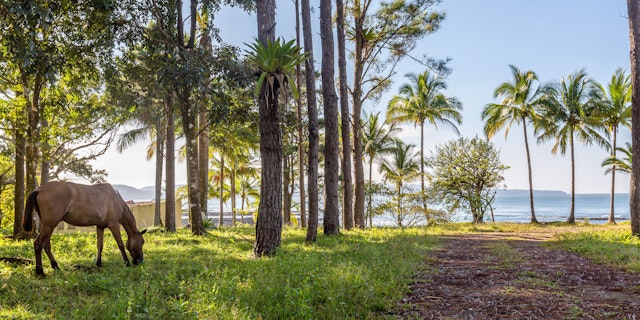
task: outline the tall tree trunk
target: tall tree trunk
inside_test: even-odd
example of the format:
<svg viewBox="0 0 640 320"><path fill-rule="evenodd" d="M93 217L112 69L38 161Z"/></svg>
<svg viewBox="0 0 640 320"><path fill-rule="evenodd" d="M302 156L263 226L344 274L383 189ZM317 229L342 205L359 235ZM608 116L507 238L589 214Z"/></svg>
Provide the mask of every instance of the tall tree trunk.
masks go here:
<svg viewBox="0 0 640 320"><path fill-rule="evenodd" d="M373 207L372 209L373 204L372 199L373 195L372 186L372 182L373 158L372 156L369 160L369 180L368 185L369 189L368 196L368 211L369 225L371 229L373 226L372 218L373 216Z"/></svg>
<svg viewBox="0 0 640 320"><path fill-rule="evenodd" d="M348 94L346 60L346 52L344 24L344 7L343 0L336 0L337 22L337 39L338 57L339 79L340 103L342 135L342 156L343 196L343 225L346 230L352 229L354 225L353 208L353 186L351 156L351 130L350 125L351 117L349 107Z"/></svg>
<svg viewBox="0 0 640 320"><path fill-rule="evenodd" d="M611 185L610 206L610 210L608 220L608 224L616 224L615 217L615 179L616 167L615 162L612 166L611 175ZM616 155L617 133L617 126L614 126L613 131L612 157L615 159Z"/></svg>
<svg viewBox="0 0 640 320"><path fill-rule="evenodd" d="M236 177L236 164L234 159L232 157L231 161L232 165L231 164L230 185L230 196L231 204L232 222L232 226L236 226L237 221L236 216L236 183L235 185Z"/></svg>
<svg viewBox="0 0 640 320"><path fill-rule="evenodd" d="M527 126L525 117L522 117L523 128L525 145L527 159L528 169L529 190L530 200L530 211L531 209L530 222L533 223L538 223L535 213L534 206L533 184L532 183L532 169L528 139L527 131L526 126Z"/></svg>
<svg viewBox="0 0 640 320"><path fill-rule="evenodd" d="M571 155L571 203L570 212L568 220L568 223L573 224L575 223L575 163L574 144L573 131L571 131L570 141Z"/></svg>
<svg viewBox="0 0 640 320"><path fill-rule="evenodd" d="M174 104L175 100L173 91L168 90L167 94L166 109L167 115L166 138L166 174L165 209L165 227L168 232L176 232L175 194L175 136L174 113ZM180 218L181 218L183 212L179 212Z"/></svg>
<svg viewBox="0 0 640 320"><path fill-rule="evenodd" d="M354 0L354 6L358 12L354 15L355 25L354 79L353 92L353 128L354 160L355 191L354 210L354 223L357 228L365 228L364 213L364 191L365 185L364 181L363 158L362 133L361 112L363 91L362 87L364 63L362 53L365 41L363 31L365 12L362 12L361 5L359 0Z"/></svg>
<svg viewBox="0 0 640 320"><path fill-rule="evenodd" d="M180 107L182 119L183 131L185 136L187 160L187 179L188 191L189 211L190 229L193 234L198 235L205 235L206 233L202 218L202 212L200 204L200 185L198 167L198 156L196 124L196 116L194 110L189 102L188 94L180 97Z"/></svg>
<svg viewBox="0 0 640 320"><path fill-rule="evenodd" d="M282 214L283 224L289 226L291 225L291 197L292 191L290 191L290 185L293 183L291 175L293 169L291 163L291 155L285 155L281 158L283 158L283 199Z"/></svg>
<svg viewBox="0 0 640 320"><path fill-rule="evenodd" d="M281 242L282 222L281 216L282 204L282 139L280 129L280 124L278 98L279 94L276 81L272 89L265 82L260 90L258 101L260 124L260 148L262 169L261 176L260 201L256 226L256 236L254 251L254 256L274 255ZM264 46L268 41L275 42L275 0L257 0L257 13L258 39Z"/></svg>
<svg viewBox="0 0 640 320"><path fill-rule="evenodd" d="M22 70L22 84L23 94L27 103L27 120L26 143L26 155L25 159L26 165L26 189L29 193L37 188L37 173L39 153L39 142L40 136L39 132L40 114L40 94L42 83L42 77L40 72L36 72L34 81L33 92L30 92L28 77Z"/></svg>
<svg viewBox="0 0 640 320"><path fill-rule="evenodd" d="M632 169L630 193L630 207L631 229L632 234L636 236L640 236L640 89L640 50L640 1L636 0L627 0L630 35L630 57L632 88L632 142L633 148Z"/></svg>
<svg viewBox="0 0 640 320"><path fill-rule="evenodd" d="M305 177L305 154L304 146L302 106L302 96L299 94L296 100L298 125L298 146L299 168L299 180L300 212L300 226L303 228L307 227L306 214L306 205L305 182L304 175ZM295 0L296 20L296 44L298 47L302 47L301 43L300 32L301 27L300 22L300 11L299 4L300 0ZM302 88L302 83L301 66L299 63L296 67L296 84L297 88Z"/></svg>
<svg viewBox="0 0 640 320"><path fill-rule="evenodd" d="M339 234L340 205L339 198L339 141L338 118L338 104L334 80L335 70L333 31L331 21L331 0L320 0L320 25L322 49L322 85L325 125L325 192L324 233L330 235Z"/></svg>
<svg viewBox="0 0 640 320"><path fill-rule="evenodd" d="M164 121L158 120L156 124L157 139L156 143L155 184L155 197L154 226L162 226L161 212L162 182L163 170L164 150L165 136L166 132L165 130Z"/></svg>
<svg viewBox="0 0 640 320"><path fill-rule="evenodd" d="M223 226L224 214L224 176L225 164L224 153L220 151L220 175L219 182L220 180L219 195L219 212L218 227L222 227Z"/></svg>
<svg viewBox="0 0 640 320"><path fill-rule="evenodd" d="M309 160L307 169L309 210L308 227L306 237L306 242L315 242L317 238L318 218L318 161L319 143L318 120L315 90L315 81L312 36L309 0L302 0L302 21L304 41L304 49L308 54L308 58L305 62L305 73L309 129L308 127L309 150L308 154Z"/></svg>
<svg viewBox="0 0 640 320"><path fill-rule="evenodd" d="M23 232L22 223L25 201L25 162L26 140L21 130L17 129L15 131L15 140L16 142L15 147L16 149L15 164L14 205L14 213L13 236L17 237Z"/></svg>
<svg viewBox="0 0 640 320"><path fill-rule="evenodd" d="M426 213L427 207L427 205L425 189L425 175L424 166L425 162L424 157L424 120L422 120L420 124L421 137L420 140L420 164L421 172L420 170L421 176L421 196L423 204L423 208Z"/></svg>
<svg viewBox="0 0 640 320"><path fill-rule="evenodd" d="M199 114L199 127L200 129L198 135L198 162L200 177L199 176L200 190L200 203L203 219L207 219L208 207L208 190L209 182L208 178L209 168L209 138L208 113L205 106L203 107Z"/></svg>

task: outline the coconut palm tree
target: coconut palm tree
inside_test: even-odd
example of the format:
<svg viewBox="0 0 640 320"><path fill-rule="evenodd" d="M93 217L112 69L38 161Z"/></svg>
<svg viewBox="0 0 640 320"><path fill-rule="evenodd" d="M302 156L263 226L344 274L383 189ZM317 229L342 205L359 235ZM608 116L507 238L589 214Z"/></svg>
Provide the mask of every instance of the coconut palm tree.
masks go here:
<svg viewBox="0 0 640 320"><path fill-rule="evenodd" d="M527 158L529 185L530 205L531 214L530 219L531 223L538 223L535 213L533 192L531 159L528 140L527 128L528 122L534 124L540 119L536 109L547 87L534 84L539 81L537 75L532 71L523 72L513 65L509 65L512 73L512 80L499 85L494 92L494 98L502 97L501 103L491 103L486 105L482 111L482 118L484 122L484 131L488 139L493 137L499 130L505 128L505 140L513 124L521 124L523 128L526 156Z"/></svg>
<svg viewBox="0 0 640 320"><path fill-rule="evenodd" d="M632 92L631 87L630 78L622 68L618 68L613 75L607 87L599 86L599 107L597 111L597 116L606 127L606 129L611 136L611 157L616 159L617 143L617 136L618 130L621 125L631 128L631 96ZM616 162L611 162L611 166L608 170L611 174L611 185L610 208L608 223L615 224L614 204L615 190L615 184Z"/></svg>
<svg viewBox="0 0 640 320"><path fill-rule="evenodd" d="M393 97L389 103L387 114L387 118L389 122L398 123L413 123L420 126L421 133L420 156L421 189L423 202L423 206L426 208L424 158L424 128L425 122L432 124L437 128L439 124L448 126L459 134L456 124L461 124L462 120L461 112L462 104L454 97L447 97L441 92L447 89L447 85L443 78L434 75L427 70L421 74L417 75L412 73L406 75L410 82L402 85L399 90L399 95Z"/></svg>
<svg viewBox="0 0 640 320"><path fill-rule="evenodd" d="M605 172L606 174L614 171L614 169L626 173L631 174L632 169L633 149L631 143L626 142L626 148L620 147L615 148L622 153L626 157L622 158L615 156L609 157L602 162L602 167L608 167Z"/></svg>
<svg viewBox="0 0 640 320"><path fill-rule="evenodd" d="M369 165L369 190L372 185L373 161L380 155L389 152L394 147L393 134L398 130L393 123L389 124L382 122L380 118L380 113L379 113L365 115L365 122L362 128L362 144L364 147L364 154L367 156ZM368 202L368 213L370 225L372 227L372 218L373 214L372 209L372 192L369 191Z"/></svg>
<svg viewBox="0 0 640 320"><path fill-rule="evenodd" d="M593 79L589 78L584 70L580 69L558 83L552 84L540 103L544 108L542 115L545 121L540 121L541 133L538 138L539 142L555 141L551 151L555 155L559 150L561 154L566 154L567 148L571 151L571 204L568 222L575 223L575 161L574 142L576 138L586 146L595 143L604 147L608 147L608 141L597 132L602 126L594 114L597 105L594 100L598 89L597 83Z"/></svg>
<svg viewBox="0 0 640 320"><path fill-rule="evenodd" d="M391 157L388 159L384 159L379 168L380 173L383 174L385 182L391 182L394 184L397 198L397 217L402 217L406 216L406 209L403 202L405 196L403 193L403 187L405 183L413 181L420 175L419 159L417 159L418 154L412 151L415 145L405 143L399 139L395 139L393 142L394 147L391 149L390 153Z"/></svg>

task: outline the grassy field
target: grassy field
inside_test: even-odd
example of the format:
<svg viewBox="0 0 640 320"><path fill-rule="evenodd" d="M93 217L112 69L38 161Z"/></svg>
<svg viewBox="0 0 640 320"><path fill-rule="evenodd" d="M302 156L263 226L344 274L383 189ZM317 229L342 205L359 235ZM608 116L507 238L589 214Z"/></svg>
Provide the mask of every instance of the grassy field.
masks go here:
<svg viewBox="0 0 640 320"><path fill-rule="evenodd" d="M35 276L33 265L23 266L0 262L0 318L29 319L296 319L325 318L329 319L388 318L387 312L394 309L408 288L417 270L422 267L430 252L438 247L437 235L457 233L488 232L549 232L558 234L551 245L592 256L596 261L613 264L639 272L640 241L629 236L630 226L588 226L569 227L565 225L490 224L476 225L457 223L437 227L402 229L378 229L362 231L343 231L343 235L328 237L320 235L315 245L304 245L304 230L286 229L283 234L283 243L276 257L255 259L251 256L253 245L253 228L245 228L213 230L207 237L195 237L183 230L176 234L152 233L145 235L145 263L139 266L123 267L114 239L107 233L103 258L104 267L100 269L84 268L76 270L73 265L91 266L95 258L95 234L57 235L52 240L53 251L62 270L53 272L44 256L46 278ZM33 259L32 242L0 239L0 257L20 257Z"/></svg>

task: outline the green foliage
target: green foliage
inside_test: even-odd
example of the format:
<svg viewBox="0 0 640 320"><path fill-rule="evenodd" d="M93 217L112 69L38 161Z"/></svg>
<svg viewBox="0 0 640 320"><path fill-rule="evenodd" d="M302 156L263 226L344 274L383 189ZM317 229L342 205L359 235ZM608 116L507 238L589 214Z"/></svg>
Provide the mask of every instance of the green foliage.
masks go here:
<svg viewBox="0 0 640 320"><path fill-rule="evenodd" d="M472 215L474 222L483 222L484 214L491 208L495 193L495 188L504 180L502 173L509 167L500 163L499 153L491 143L476 137L472 139L461 138L437 147L435 154L427 161L433 169L433 175L431 187L441 201L451 210L461 209L468 210Z"/></svg>
<svg viewBox="0 0 640 320"><path fill-rule="evenodd" d="M193 236L184 231L173 234L154 233L145 235L145 264L127 268L122 265L114 240L106 236L102 269L87 271L71 269L72 264L92 265L95 252L95 233L53 236L52 246L62 270L56 273L46 266L47 278L36 277L31 266L17 266L0 262L0 289L0 318L129 319L242 319L381 318L384 311L393 309L405 291L407 282L435 243L422 229L378 229L371 231L346 231L340 236L325 237L320 235L317 243L311 246L303 245L305 236L302 230L286 229L277 257L256 259L251 256L253 245L252 228L216 229L204 238ZM0 256L33 257L32 241L12 241L0 238Z"/></svg>
<svg viewBox="0 0 640 320"><path fill-rule="evenodd" d="M302 63L307 59L307 55L301 52L301 49L295 45L295 39L285 42L281 37L272 42L268 39L265 45L257 39L251 44L247 44L251 50L248 56L248 61L260 69L260 73L254 94L258 95L263 90L266 98L273 97L278 89L285 90L287 81L290 84L294 97L298 97L298 92L295 83L293 75L296 66ZM262 89L266 81L267 89Z"/></svg>

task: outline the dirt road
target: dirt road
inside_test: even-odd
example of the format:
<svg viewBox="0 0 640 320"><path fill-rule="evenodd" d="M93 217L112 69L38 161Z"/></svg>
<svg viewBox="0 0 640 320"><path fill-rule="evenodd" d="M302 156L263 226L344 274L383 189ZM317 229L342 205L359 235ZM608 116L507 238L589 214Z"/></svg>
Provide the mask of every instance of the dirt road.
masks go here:
<svg viewBox="0 0 640 320"><path fill-rule="evenodd" d="M403 300L396 315L399 319L640 319L640 274L626 272L595 263L574 253L549 248L543 244L553 235L540 233L522 234L488 233L484 234L468 234L442 237L443 247L430 258L411 287L411 291Z"/></svg>

